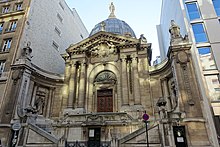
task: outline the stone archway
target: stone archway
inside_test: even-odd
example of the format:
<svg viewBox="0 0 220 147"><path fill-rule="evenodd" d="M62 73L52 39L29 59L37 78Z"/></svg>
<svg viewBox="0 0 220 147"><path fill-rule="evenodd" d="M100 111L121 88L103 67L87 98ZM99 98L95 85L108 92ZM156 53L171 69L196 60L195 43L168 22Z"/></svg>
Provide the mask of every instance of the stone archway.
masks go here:
<svg viewBox="0 0 220 147"><path fill-rule="evenodd" d="M116 65L115 65L111 63L106 63L104 67L103 64L99 64L95 66L88 71L88 79L87 97L86 104L87 108L86 108L88 112L97 112L97 91L101 92L105 92L101 90L104 90L111 89L112 91L113 107L113 111L111 112L115 112L119 110L121 99L120 101L121 96L120 83L120 77L119 70Z"/></svg>
<svg viewBox="0 0 220 147"><path fill-rule="evenodd" d="M107 70L103 70L105 71L100 72L96 77L94 81L94 83L96 91L96 103L97 107L96 108L97 112L113 112L114 104L114 90L116 86L115 85L117 81L116 75L112 72Z"/></svg>

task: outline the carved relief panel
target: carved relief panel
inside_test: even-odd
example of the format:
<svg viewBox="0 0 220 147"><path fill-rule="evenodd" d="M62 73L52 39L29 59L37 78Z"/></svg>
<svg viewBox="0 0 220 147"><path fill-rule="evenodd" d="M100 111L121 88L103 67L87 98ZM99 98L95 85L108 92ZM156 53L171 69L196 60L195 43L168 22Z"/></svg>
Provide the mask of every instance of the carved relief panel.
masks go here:
<svg viewBox="0 0 220 147"><path fill-rule="evenodd" d="M87 56L91 58L89 58L91 64L100 62L117 61L119 59L117 54L117 50L115 45L111 42L105 41L100 41L92 47L87 51Z"/></svg>

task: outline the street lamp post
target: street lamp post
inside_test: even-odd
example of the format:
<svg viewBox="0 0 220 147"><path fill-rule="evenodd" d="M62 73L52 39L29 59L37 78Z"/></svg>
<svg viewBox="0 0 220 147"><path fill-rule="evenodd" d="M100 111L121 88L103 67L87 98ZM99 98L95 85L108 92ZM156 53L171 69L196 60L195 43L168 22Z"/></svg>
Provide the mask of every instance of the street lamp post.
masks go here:
<svg viewBox="0 0 220 147"><path fill-rule="evenodd" d="M149 116L150 115L146 114L146 110L145 113L143 115L143 121L145 122L146 128L146 135L147 147L149 147L148 133L148 124L149 120L148 122Z"/></svg>
<svg viewBox="0 0 220 147"><path fill-rule="evenodd" d="M146 127L146 135L147 143L147 147L149 147L148 132L148 121L145 121Z"/></svg>

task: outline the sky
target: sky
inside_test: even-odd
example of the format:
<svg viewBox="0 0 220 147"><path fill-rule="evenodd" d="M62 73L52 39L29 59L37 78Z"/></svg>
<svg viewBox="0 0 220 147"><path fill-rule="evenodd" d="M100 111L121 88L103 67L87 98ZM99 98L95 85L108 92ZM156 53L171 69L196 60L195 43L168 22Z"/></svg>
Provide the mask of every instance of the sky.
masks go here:
<svg viewBox="0 0 220 147"><path fill-rule="evenodd" d="M148 43L152 43L152 52L153 50L152 60L154 60L157 58L155 57L159 55L159 47L156 28L156 25L158 25L160 21L160 13L162 0L66 0L66 2L69 6L71 8L75 8L81 19L88 31L90 33L92 29L93 29L95 25L104 20L107 19L110 13L109 8L110 3L113 2L115 6L115 14L117 19L123 20L133 29L135 33L137 38L139 38L141 34L145 34L144 35L147 39Z"/></svg>

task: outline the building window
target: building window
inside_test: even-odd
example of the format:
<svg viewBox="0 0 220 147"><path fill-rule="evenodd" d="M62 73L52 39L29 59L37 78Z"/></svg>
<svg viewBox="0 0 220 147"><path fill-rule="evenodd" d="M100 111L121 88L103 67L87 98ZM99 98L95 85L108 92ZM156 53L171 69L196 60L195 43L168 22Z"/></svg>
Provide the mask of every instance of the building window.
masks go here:
<svg viewBox="0 0 220 147"><path fill-rule="evenodd" d="M52 46L58 51L59 51L59 45L54 41L53 40Z"/></svg>
<svg viewBox="0 0 220 147"><path fill-rule="evenodd" d="M200 55L204 55L211 54L210 47L201 47L203 48L198 48L199 53Z"/></svg>
<svg viewBox="0 0 220 147"><path fill-rule="evenodd" d="M20 3L16 4L16 8L15 6L16 11L18 11L22 10L22 3Z"/></svg>
<svg viewBox="0 0 220 147"><path fill-rule="evenodd" d="M198 8L197 3L187 3L186 6L188 11L189 19L192 20L198 19L201 18L200 13Z"/></svg>
<svg viewBox="0 0 220 147"><path fill-rule="evenodd" d="M214 8L216 12L217 16L220 16L220 0L212 0Z"/></svg>
<svg viewBox="0 0 220 147"><path fill-rule="evenodd" d="M220 88L215 88L215 92L216 91L220 92Z"/></svg>
<svg viewBox="0 0 220 147"><path fill-rule="evenodd" d="M0 61L0 76L1 76L4 70L5 66L5 61Z"/></svg>
<svg viewBox="0 0 220 147"><path fill-rule="evenodd" d="M17 21L11 21L9 27L7 31L11 32L9 31L15 31L15 30L17 26Z"/></svg>
<svg viewBox="0 0 220 147"><path fill-rule="evenodd" d="M61 36L61 32L56 26L55 28L55 32L60 36Z"/></svg>
<svg viewBox="0 0 220 147"><path fill-rule="evenodd" d="M219 102L217 103L212 103L214 111L214 120L215 124L218 137L220 136L220 117L219 108L220 110Z"/></svg>
<svg viewBox="0 0 220 147"><path fill-rule="evenodd" d="M82 34L80 34L80 37L83 39L84 38Z"/></svg>
<svg viewBox="0 0 220 147"><path fill-rule="evenodd" d="M59 3L60 7L64 10L64 7L60 1Z"/></svg>
<svg viewBox="0 0 220 147"><path fill-rule="evenodd" d="M0 33L2 33L3 29L4 22L1 22L0 25Z"/></svg>
<svg viewBox="0 0 220 147"><path fill-rule="evenodd" d="M8 52L11 46L12 39L11 38L9 39L5 39L3 40L3 44L0 52Z"/></svg>
<svg viewBox="0 0 220 147"><path fill-rule="evenodd" d="M208 39L206 33L204 29L204 27L202 23L195 23L197 24L192 24L192 27L194 34L196 42L196 43L207 42L208 42Z"/></svg>
<svg viewBox="0 0 220 147"><path fill-rule="evenodd" d="M57 13L57 17L61 23L63 20L63 19L59 13Z"/></svg>
<svg viewBox="0 0 220 147"><path fill-rule="evenodd" d="M216 65L214 59L212 57L211 48L209 47L200 47L199 49L198 47L199 56L200 54L200 60L204 71L205 70L216 69Z"/></svg>
<svg viewBox="0 0 220 147"><path fill-rule="evenodd" d="M6 6L2 7L2 13L8 13L9 11L9 6Z"/></svg>
<svg viewBox="0 0 220 147"><path fill-rule="evenodd" d="M206 75L205 77L208 89L209 95L211 99L211 101L213 101L220 100L219 97L220 99L220 85L218 77L218 75Z"/></svg>

